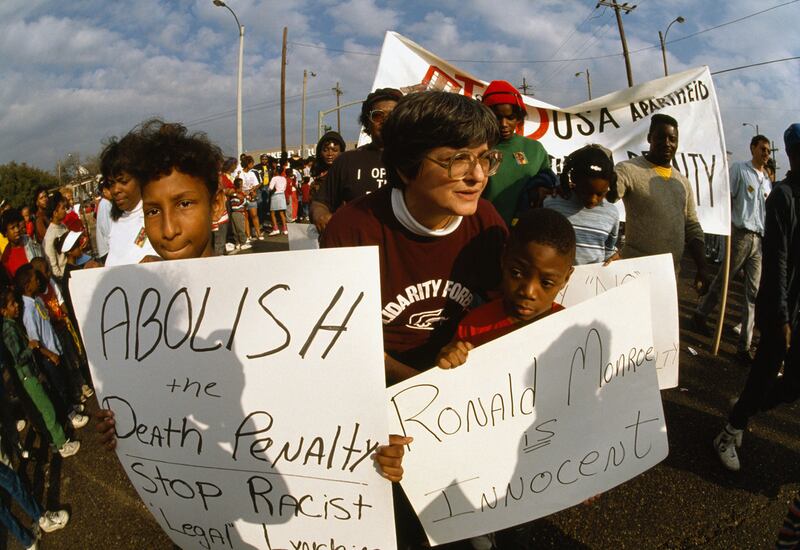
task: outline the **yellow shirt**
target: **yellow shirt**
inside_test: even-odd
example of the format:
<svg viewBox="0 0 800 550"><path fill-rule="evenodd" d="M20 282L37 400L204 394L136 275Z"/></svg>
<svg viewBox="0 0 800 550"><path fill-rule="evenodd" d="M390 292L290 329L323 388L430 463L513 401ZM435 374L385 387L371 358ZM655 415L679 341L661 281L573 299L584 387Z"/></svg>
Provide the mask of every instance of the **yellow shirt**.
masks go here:
<svg viewBox="0 0 800 550"><path fill-rule="evenodd" d="M0 253L1 255L4 251L9 241L8 240L1 232L0 235Z"/></svg>
<svg viewBox="0 0 800 550"><path fill-rule="evenodd" d="M654 165L653 168L656 173L662 178L668 181L672 176L672 167L670 166L666 167L657 165Z"/></svg>

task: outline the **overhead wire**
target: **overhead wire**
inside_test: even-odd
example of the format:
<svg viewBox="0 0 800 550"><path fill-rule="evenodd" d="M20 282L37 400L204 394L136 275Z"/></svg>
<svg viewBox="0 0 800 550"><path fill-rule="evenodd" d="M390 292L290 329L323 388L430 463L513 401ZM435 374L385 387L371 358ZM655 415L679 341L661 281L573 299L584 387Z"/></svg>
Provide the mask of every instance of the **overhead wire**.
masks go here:
<svg viewBox="0 0 800 550"><path fill-rule="evenodd" d="M585 61L618 57L622 56L622 53L615 53L596 56L580 57L565 59L539 59L519 60L477 59L462 59L454 58L446 60L450 62L469 63L519 64L536 64L561 63L575 61ZM665 44L672 44L727 26L800 1L800 0L791 0L784 2L717 25L700 30L681 37L670 40ZM378 56L381 53L345 50L297 42L292 42L292 44L299 46L359 55ZM656 44L629 51L632 54L654 49L660 48L660 44Z"/></svg>

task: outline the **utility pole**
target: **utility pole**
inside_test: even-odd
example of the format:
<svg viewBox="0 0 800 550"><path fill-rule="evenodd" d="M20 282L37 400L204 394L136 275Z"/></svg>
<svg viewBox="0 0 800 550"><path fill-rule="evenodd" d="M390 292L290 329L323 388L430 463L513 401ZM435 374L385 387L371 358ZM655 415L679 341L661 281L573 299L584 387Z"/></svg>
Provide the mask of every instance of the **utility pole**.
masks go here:
<svg viewBox="0 0 800 550"><path fill-rule="evenodd" d="M337 82L335 87L331 89L335 92L336 97L337 113L337 132L341 133L341 119L339 107L340 107L340 97L344 92L341 90L339 82Z"/></svg>
<svg viewBox="0 0 800 550"><path fill-rule="evenodd" d="M624 11L627 15L637 6L633 5L628 5L628 3L618 4L616 0L601 0L596 6L596 8L601 6L610 7L615 10L616 17L622 44L628 82L629 87L633 86L633 80L629 54L620 11Z"/></svg>
<svg viewBox="0 0 800 550"><path fill-rule="evenodd" d="M527 84L526 79L527 78L523 77L522 85L518 87L523 93L524 95L528 95L528 88L532 88L532 86Z"/></svg>
<svg viewBox="0 0 800 550"><path fill-rule="evenodd" d="M286 70L287 42L288 28L284 26L283 30L282 53L281 78L281 153L283 157L287 149L286 146L286 135L285 112L285 94Z"/></svg>
<svg viewBox="0 0 800 550"><path fill-rule="evenodd" d="M307 80L309 71L304 69L303 76L302 98L301 115L301 146L300 144L301 157L305 158L305 128L306 130L305 121L306 90L307 84ZM317 76L312 70L309 74L313 77Z"/></svg>

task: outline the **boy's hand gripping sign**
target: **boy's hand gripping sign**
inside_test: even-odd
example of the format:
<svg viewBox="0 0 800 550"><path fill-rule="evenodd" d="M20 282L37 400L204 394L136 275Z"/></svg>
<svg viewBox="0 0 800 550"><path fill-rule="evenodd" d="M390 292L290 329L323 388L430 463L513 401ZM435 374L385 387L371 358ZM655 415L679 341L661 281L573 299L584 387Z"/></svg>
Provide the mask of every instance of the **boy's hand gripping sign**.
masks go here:
<svg viewBox="0 0 800 550"><path fill-rule="evenodd" d="M377 249L358 248L177 261L75 272L70 286L101 406L115 411L118 456L139 495L174 543L182 548L283 549L299 548L394 549L395 540L390 483L378 475L371 455L389 439L385 411L385 395Z"/></svg>

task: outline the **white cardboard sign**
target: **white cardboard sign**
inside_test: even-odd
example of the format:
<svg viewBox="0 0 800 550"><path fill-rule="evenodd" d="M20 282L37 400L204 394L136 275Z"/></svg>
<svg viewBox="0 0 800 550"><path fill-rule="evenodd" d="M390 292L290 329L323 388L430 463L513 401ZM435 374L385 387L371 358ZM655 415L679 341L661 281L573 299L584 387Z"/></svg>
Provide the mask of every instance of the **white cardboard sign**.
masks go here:
<svg viewBox="0 0 800 550"><path fill-rule="evenodd" d="M657 328L653 333L657 372L660 390L677 387L679 378L679 320L676 281L671 253L615 261L607 266L596 264L576 266L570 280L555 300L566 307L571 307L610 289L645 276L649 276L651 293L650 298L653 318L652 326Z"/></svg>
<svg viewBox="0 0 800 550"><path fill-rule="evenodd" d="M730 198L727 159L723 128L714 86L708 67L698 67L617 91L574 106L558 107L543 102L533 97L523 96L528 113L524 126L524 135L541 142L549 154L556 158L553 168L558 174L562 158L586 144L597 143L612 150L616 163L639 155L648 150L647 136L651 115L656 112L670 115L677 119L680 129L680 145L672 166L689 179L695 198L698 218L705 232L726 235L730 234ZM372 88L393 87L407 92L425 89L438 89L473 96L482 94L488 82L444 60L398 33L387 31ZM616 201L623 222L625 218L622 201Z"/></svg>
<svg viewBox="0 0 800 550"><path fill-rule="evenodd" d="M377 445L388 440L385 411L385 396L377 248L358 248L199 259L81 271L73 275L71 291L101 405L115 411L118 437L117 454L142 500L171 539L181 548L284 549L300 548L395 549L395 537L390 483L378 475L371 457ZM282 269L264 269L265 261Z"/></svg>
<svg viewBox="0 0 800 550"><path fill-rule="evenodd" d="M304 250L319 249L319 233L314 224L290 223L288 226L288 240L289 250Z"/></svg>
<svg viewBox="0 0 800 550"><path fill-rule="evenodd" d="M403 487L432 544L440 544L506 528L567 508L631 479L665 459L669 449L655 366L647 277L618 287L470 351L467 363L453 370L433 369L387 389L391 431L415 437L405 453Z"/></svg>

